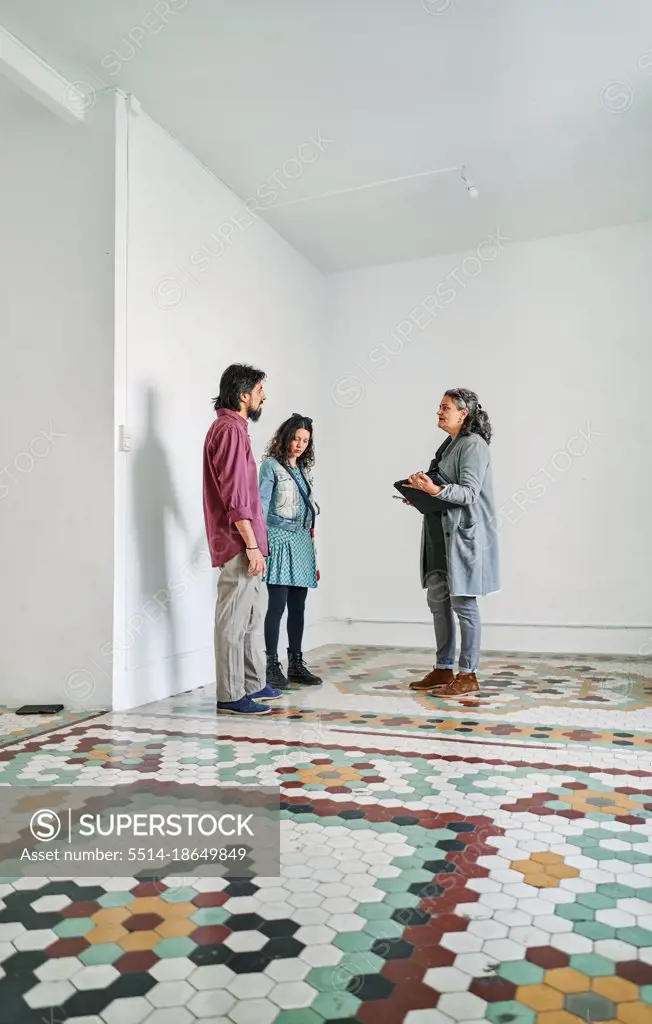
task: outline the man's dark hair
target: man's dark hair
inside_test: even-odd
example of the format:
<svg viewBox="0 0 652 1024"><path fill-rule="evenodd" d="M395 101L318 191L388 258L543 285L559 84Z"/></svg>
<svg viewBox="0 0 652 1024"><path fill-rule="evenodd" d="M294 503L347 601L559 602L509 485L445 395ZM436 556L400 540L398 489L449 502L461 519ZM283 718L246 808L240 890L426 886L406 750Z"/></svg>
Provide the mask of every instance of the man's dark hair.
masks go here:
<svg viewBox="0 0 652 1024"><path fill-rule="evenodd" d="M238 363L229 365L223 373L220 381L219 394L213 401L215 411L222 409L228 409L240 412L240 396L251 392L258 383L264 380L266 376L265 372L247 364Z"/></svg>

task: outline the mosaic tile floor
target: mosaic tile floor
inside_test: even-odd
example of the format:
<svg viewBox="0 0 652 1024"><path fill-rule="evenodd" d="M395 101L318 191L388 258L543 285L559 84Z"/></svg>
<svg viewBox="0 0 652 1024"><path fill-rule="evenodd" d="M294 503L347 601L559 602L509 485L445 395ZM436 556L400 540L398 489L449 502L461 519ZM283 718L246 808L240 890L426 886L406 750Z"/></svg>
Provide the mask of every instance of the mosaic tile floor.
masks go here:
<svg viewBox="0 0 652 1024"><path fill-rule="evenodd" d="M103 712L96 710L88 710L78 711L66 709L56 715L17 715L13 709L5 707L0 707L0 747L13 743L17 740L44 734L66 725L91 719Z"/></svg>
<svg viewBox="0 0 652 1024"><path fill-rule="evenodd" d="M126 714L110 714L12 744L0 751L0 785L115 784L143 780L280 785L282 804L282 862L280 878L230 879L171 878L157 883L128 879L0 878L0 1024L141 1024L403 1024L563 1024L595 1022L652 1024L652 700L652 664L614 659L490 655L484 661L479 700L458 703L414 696L404 687L429 665L428 651L326 647L310 660L327 678L319 691L292 691L273 715L255 722L216 718L208 690L188 694Z"/></svg>

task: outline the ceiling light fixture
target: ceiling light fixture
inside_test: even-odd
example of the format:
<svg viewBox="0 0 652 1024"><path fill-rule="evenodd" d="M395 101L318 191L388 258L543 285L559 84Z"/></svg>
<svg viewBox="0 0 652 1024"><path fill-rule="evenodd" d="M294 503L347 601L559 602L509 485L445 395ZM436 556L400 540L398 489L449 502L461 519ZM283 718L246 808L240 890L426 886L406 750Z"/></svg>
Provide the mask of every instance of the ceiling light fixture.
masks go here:
<svg viewBox="0 0 652 1024"><path fill-rule="evenodd" d="M464 165L460 169L460 176L468 194L472 198L477 198L479 195L479 191L472 181L470 180L466 174L466 169Z"/></svg>

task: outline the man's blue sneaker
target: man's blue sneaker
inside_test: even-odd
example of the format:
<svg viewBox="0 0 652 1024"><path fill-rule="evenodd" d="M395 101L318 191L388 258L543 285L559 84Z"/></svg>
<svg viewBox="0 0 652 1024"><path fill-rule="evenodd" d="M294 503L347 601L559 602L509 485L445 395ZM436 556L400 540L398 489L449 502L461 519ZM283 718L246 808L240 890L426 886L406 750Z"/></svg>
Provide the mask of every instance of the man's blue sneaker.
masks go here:
<svg viewBox="0 0 652 1024"><path fill-rule="evenodd" d="M224 702L218 701L216 707L218 713L238 715L245 717L263 715L270 713L271 709L265 705L255 703L248 695L233 702Z"/></svg>
<svg viewBox="0 0 652 1024"><path fill-rule="evenodd" d="M284 696L283 692L266 684L263 689L255 693L249 695L250 698L255 701L269 701L276 700Z"/></svg>

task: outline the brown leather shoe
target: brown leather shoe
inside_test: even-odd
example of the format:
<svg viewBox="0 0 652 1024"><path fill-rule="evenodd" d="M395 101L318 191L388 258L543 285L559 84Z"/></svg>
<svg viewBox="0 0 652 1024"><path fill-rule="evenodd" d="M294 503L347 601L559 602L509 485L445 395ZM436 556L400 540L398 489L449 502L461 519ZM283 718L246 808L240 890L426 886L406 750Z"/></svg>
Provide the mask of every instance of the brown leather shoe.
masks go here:
<svg viewBox="0 0 652 1024"><path fill-rule="evenodd" d="M438 688L446 686L452 683L455 678L455 674L452 669L434 668L422 679L409 684L409 689L419 692L429 691Z"/></svg>
<svg viewBox="0 0 652 1024"><path fill-rule="evenodd" d="M462 698L469 694L475 693L479 691L479 684L475 673L465 673L463 674L457 674L452 682L442 689L438 689L436 696L439 698Z"/></svg>

